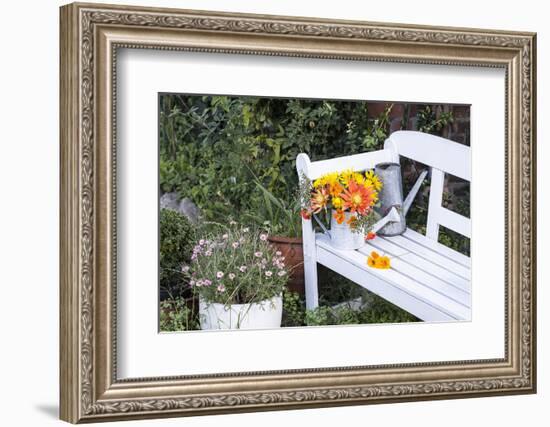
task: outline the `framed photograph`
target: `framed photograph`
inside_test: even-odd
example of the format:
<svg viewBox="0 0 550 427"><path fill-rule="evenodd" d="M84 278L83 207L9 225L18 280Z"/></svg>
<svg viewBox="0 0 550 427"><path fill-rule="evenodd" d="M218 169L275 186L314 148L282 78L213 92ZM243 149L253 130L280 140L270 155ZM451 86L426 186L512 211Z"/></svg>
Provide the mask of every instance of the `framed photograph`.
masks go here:
<svg viewBox="0 0 550 427"><path fill-rule="evenodd" d="M526 393L536 392L536 157L535 132L536 36L530 33L103 5L73 4L61 7L61 113L61 241L60 325L61 418L71 423Z"/></svg>

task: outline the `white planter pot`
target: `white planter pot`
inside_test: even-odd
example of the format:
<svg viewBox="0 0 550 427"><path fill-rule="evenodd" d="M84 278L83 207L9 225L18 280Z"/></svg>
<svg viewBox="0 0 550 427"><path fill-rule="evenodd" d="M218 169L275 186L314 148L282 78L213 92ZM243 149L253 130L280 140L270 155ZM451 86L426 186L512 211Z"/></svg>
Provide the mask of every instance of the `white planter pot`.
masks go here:
<svg viewBox="0 0 550 427"><path fill-rule="evenodd" d="M200 324L202 330L241 329L267 329L280 328L282 317L282 296L280 295L271 299L256 303L246 304L235 304L228 306L218 303L209 303L200 298L199 305Z"/></svg>
<svg viewBox="0 0 550 427"><path fill-rule="evenodd" d="M364 234L353 232L347 222L351 216L356 215L349 212L344 212L345 216L345 220L342 224L338 224L334 216L335 211L332 209L331 218L330 233L331 243L335 248L345 250L354 250L363 247L365 244Z"/></svg>

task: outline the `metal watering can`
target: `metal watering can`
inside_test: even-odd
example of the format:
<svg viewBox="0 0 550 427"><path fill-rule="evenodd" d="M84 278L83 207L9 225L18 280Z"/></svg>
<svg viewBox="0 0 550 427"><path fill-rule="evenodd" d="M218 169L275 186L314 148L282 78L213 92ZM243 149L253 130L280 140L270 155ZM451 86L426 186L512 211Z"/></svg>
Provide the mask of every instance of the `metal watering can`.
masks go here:
<svg viewBox="0 0 550 427"><path fill-rule="evenodd" d="M380 206L376 208L376 212L383 217L372 227L372 231L384 236L392 236L399 235L405 232L406 228L406 222L405 218L422 184L428 173L427 169L422 172L407 196L403 201L401 169L400 164L388 162L389 163L381 163L375 166L375 173L382 182L383 186L379 194L379 202Z"/></svg>

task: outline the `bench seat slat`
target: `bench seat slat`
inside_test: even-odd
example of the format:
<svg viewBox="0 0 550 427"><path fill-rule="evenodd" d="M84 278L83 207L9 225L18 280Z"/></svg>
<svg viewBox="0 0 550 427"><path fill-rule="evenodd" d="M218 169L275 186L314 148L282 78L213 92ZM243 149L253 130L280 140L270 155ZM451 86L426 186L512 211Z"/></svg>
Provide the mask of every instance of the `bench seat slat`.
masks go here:
<svg viewBox="0 0 550 427"><path fill-rule="evenodd" d="M441 294L458 302L467 307L470 307L470 295L468 291L447 282L446 282L433 274L418 267L413 264L398 258L391 258L391 268L407 277L420 283ZM379 251L376 247L368 244L363 248L358 251L366 256L372 251L375 250Z"/></svg>
<svg viewBox="0 0 550 427"><path fill-rule="evenodd" d="M387 238L379 236L368 243L378 251L382 252L395 259L413 266L418 269L437 277L441 280L458 288L466 292L470 293L470 281L450 271L446 268L434 263L430 257L423 256L392 242L394 238ZM364 253L366 251L360 250Z"/></svg>
<svg viewBox="0 0 550 427"><path fill-rule="evenodd" d="M408 294L415 297L422 303L430 305L447 314L454 319L470 319L470 308L442 294L419 282L408 277L392 268L387 270L380 270L369 268L366 264L366 256L357 251L351 250L338 250L331 245L328 237L322 234L317 234L316 238L318 248L337 256L342 264L347 262L361 269L366 276L376 277L390 283L394 286L400 288ZM360 284L368 289L368 280L363 280ZM321 260L322 253L318 251L318 256ZM340 273L346 276L346 273Z"/></svg>
<svg viewBox="0 0 550 427"><path fill-rule="evenodd" d="M469 268L454 261L440 252L420 244L415 241L406 238L402 236L385 237L379 236L383 240L385 240L406 250L413 254L429 260L433 263L462 278L470 282L471 272Z"/></svg>
<svg viewBox="0 0 550 427"><path fill-rule="evenodd" d="M458 263L468 268L471 268L471 259L467 256L450 248L415 231L409 228L407 228L405 232L402 236L419 244L440 253Z"/></svg>

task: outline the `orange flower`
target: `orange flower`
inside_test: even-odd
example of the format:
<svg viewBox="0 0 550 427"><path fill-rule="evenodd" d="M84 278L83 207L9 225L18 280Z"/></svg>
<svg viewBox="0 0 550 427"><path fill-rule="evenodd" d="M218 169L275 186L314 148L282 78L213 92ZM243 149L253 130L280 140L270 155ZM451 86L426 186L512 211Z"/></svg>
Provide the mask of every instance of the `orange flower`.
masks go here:
<svg viewBox="0 0 550 427"><path fill-rule="evenodd" d="M356 212L362 215L367 215L374 203L374 191L371 186L365 187L356 183L355 181L350 181L348 187L341 196L344 201L344 208L348 208L350 212Z"/></svg>
<svg viewBox="0 0 550 427"><path fill-rule="evenodd" d="M322 187L313 192L311 200L311 208L313 213L317 213L321 211L328 204L329 196L325 187Z"/></svg>
<svg viewBox="0 0 550 427"><path fill-rule="evenodd" d="M336 210L336 211L333 216L338 224L342 224L343 223L345 219L345 215L343 210Z"/></svg>
<svg viewBox="0 0 550 427"><path fill-rule="evenodd" d="M354 215L353 215L345 222L351 227L349 228L354 229L356 221L357 221L357 217Z"/></svg>
<svg viewBox="0 0 550 427"><path fill-rule="evenodd" d="M365 240L372 240L376 237L376 233L375 233L371 231L369 231L365 237Z"/></svg>
<svg viewBox="0 0 550 427"><path fill-rule="evenodd" d="M330 184L330 188L329 192L332 197L339 197L342 192L344 189L344 188L339 182L335 181L334 183Z"/></svg>
<svg viewBox="0 0 550 427"><path fill-rule="evenodd" d="M308 210L304 209L303 208L300 212L301 217L305 220L309 220L311 218L311 214Z"/></svg>
<svg viewBox="0 0 550 427"><path fill-rule="evenodd" d="M390 267L390 261L389 257L384 255L384 256L379 255L376 251L372 251L370 255L367 259L367 265L370 267L380 269L389 269Z"/></svg>
<svg viewBox="0 0 550 427"><path fill-rule="evenodd" d="M389 269L390 267L390 261L389 257L385 256L381 256L375 260L375 268L382 269Z"/></svg>

